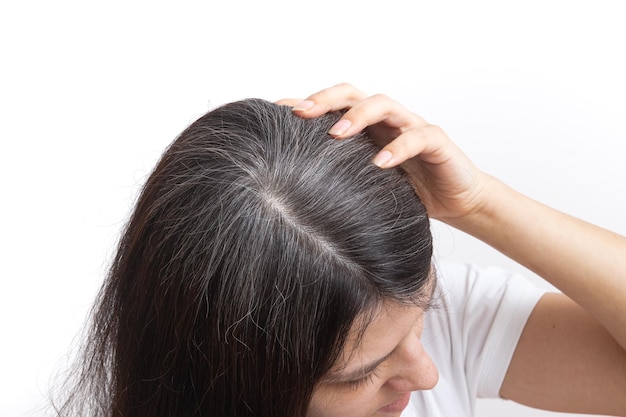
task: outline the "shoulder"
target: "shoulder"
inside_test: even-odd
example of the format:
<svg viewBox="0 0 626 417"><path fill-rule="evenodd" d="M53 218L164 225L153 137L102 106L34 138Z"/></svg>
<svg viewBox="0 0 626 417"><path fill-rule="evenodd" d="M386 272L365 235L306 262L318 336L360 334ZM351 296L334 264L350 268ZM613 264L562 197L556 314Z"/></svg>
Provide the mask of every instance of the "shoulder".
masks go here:
<svg viewBox="0 0 626 417"><path fill-rule="evenodd" d="M538 288L523 276L497 267L482 268L471 264L441 263L436 266L438 285L432 309L425 316L423 344L439 368L442 381L449 379L455 390L460 390L469 394L465 401L471 404L476 396L497 397L503 379L520 336L530 315L545 291Z"/></svg>
<svg viewBox="0 0 626 417"><path fill-rule="evenodd" d="M508 271L499 267L482 267L472 264L445 262L440 262L435 266L437 275L438 296L448 309L458 310L460 309L467 313L485 309L509 308L517 306L530 308L530 311L545 291L537 287L521 274ZM503 301L508 305L501 305Z"/></svg>

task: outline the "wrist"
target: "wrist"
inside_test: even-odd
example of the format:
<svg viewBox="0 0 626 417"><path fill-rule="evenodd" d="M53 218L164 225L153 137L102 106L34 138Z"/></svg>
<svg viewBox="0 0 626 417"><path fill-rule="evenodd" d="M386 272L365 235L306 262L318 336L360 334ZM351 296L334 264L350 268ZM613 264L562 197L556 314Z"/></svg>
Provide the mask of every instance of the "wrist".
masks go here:
<svg viewBox="0 0 626 417"><path fill-rule="evenodd" d="M442 221L462 231L472 235L480 239L484 239L496 227L502 227L496 223L505 222L505 219L501 218L501 214L510 210L506 206L512 202L515 198L516 193L506 185L496 178L486 173L480 172L471 196L467 198L466 207L461 215L438 218Z"/></svg>

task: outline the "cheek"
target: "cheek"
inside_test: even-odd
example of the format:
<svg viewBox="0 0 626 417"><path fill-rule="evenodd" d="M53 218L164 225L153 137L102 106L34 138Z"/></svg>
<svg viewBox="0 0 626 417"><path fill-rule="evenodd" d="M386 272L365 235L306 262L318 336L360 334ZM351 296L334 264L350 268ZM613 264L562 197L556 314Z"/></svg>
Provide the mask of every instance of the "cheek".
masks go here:
<svg viewBox="0 0 626 417"><path fill-rule="evenodd" d="M312 398L307 415L307 417L367 417L373 414L380 406L379 396L379 392L381 388L378 384L373 384L354 390L347 388L340 388L324 387L316 390Z"/></svg>

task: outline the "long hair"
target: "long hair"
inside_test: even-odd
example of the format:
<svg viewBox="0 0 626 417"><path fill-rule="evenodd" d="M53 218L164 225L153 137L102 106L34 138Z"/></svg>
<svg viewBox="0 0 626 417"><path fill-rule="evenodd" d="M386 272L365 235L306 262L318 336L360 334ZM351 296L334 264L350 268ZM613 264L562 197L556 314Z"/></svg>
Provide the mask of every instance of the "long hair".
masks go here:
<svg viewBox="0 0 626 417"><path fill-rule="evenodd" d="M377 149L365 136L339 141L325 133L340 116L337 112L309 121L294 116L289 108L255 98L218 107L191 124L166 150L145 185L120 241L118 251L92 312L90 332L75 381L77 387L57 409L58 415L125 417L257 416L288 417L304 416L316 383L334 364L356 319L372 313L384 302L419 303L431 266L432 242L425 209L401 169L381 170L370 162Z"/></svg>

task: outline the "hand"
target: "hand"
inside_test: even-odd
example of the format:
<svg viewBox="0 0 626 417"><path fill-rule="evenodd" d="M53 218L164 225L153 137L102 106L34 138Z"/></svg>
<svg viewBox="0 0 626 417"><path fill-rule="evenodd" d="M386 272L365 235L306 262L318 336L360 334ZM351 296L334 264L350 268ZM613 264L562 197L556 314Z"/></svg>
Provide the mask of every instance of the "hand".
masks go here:
<svg viewBox="0 0 626 417"><path fill-rule="evenodd" d="M330 111L348 109L344 115L330 130L329 134L338 139L344 139L354 135L365 129L370 137L382 148L372 161L381 168L390 168L400 165L408 174L418 194L426 206L430 216L443 221L452 222L456 219L470 214L480 209L484 186L489 177L476 168L473 164L439 127L430 124L398 103L383 95L368 96L349 84L340 84L311 95L306 100L292 99L279 100L277 104L292 106L294 113L305 118L311 118L319 116Z"/></svg>

